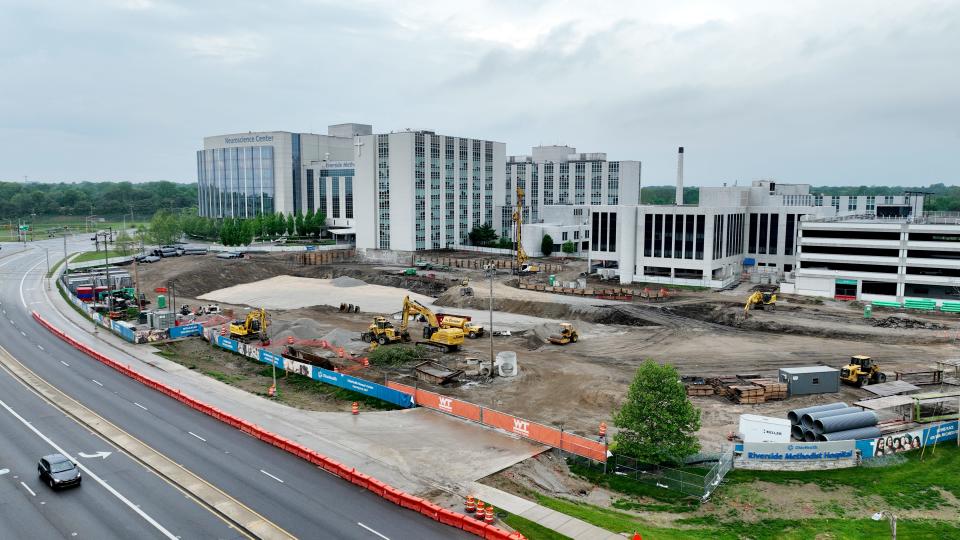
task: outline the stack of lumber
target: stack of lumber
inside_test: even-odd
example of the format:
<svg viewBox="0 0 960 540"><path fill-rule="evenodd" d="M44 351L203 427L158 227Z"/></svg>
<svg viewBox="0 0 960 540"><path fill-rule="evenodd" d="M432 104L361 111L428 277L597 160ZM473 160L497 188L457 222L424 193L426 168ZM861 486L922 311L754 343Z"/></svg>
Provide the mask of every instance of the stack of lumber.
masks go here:
<svg viewBox="0 0 960 540"><path fill-rule="evenodd" d="M718 377L709 379L708 382L713 388L717 395L726 396L732 399L734 394L733 390L731 388L732 385L736 385L741 383L741 380L735 376L726 376L722 377Z"/></svg>
<svg viewBox="0 0 960 540"><path fill-rule="evenodd" d="M743 404L757 404L766 402L763 387L751 384L739 384L737 385L731 385L730 388L733 392L732 399L738 403Z"/></svg>
<svg viewBox="0 0 960 540"><path fill-rule="evenodd" d="M787 396L787 384L779 382L773 379L760 378L756 379L749 379L749 382L754 385L762 387L764 391L764 397L766 401L779 400L784 400Z"/></svg>
<svg viewBox="0 0 960 540"><path fill-rule="evenodd" d="M713 395L715 392L714 387L709 384L702 384L687 383L685 384L686 392L687 396L706 396Z"/></svg>

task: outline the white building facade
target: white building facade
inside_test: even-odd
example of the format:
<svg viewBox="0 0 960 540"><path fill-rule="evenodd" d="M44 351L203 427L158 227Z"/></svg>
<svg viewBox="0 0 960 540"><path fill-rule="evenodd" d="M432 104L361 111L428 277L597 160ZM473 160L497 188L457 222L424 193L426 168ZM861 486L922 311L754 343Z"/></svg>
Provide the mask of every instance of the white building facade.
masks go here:
<svg viewBox="0 0 960 540"><path fill-rule="evenodd" d="M797 294L832 297L845 300L903 302L913 299L934 299L938 305L945 301L960 301L960 216L941 213L929 213L905 218L881 218L856 215L831 219L809 220L800 223L798 266L793 284L785 284Z"/></svg>
<svg viewBox="0 0 960 540"><path fill-rule="evenodd" d="M503 236L512 237L512 214L516 207L518 189L524 190L523 211L523 223L552 223L542 209L551 205L571 205L583 208L589 205L601 205L640 204L641 161L608 161L606 153L578 153L576 148L568 146L538 146L532 148L531 155L511 156L507 159L502 198L498 198L499 212L498 232Z"/></svg>
<svg viewBox="0 0 960 540"><path fill-rule="evenodd" d="M355 184L356 242L359 249L410 251L447 248L467 244L470 230L485 223L495 227L494 205L504 185L505 144L495 141L440 135L432 131L420 130L370 135L357 137L354 160L356 164Z"/></svg>

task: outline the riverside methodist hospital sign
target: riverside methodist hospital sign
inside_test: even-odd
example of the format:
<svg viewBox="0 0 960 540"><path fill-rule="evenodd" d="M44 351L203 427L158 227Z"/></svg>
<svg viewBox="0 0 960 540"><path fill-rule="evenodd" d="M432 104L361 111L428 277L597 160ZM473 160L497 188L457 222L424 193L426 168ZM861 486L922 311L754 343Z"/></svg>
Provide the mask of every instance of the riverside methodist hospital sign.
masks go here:
<svg viewBox="0 0 960 540"><path fill-rule="evenodd" d="M854 459L855 441L848 440L846 441L819 442L763 443L744 443L742 455L744 459L759 461L802 461Z"/></svg>

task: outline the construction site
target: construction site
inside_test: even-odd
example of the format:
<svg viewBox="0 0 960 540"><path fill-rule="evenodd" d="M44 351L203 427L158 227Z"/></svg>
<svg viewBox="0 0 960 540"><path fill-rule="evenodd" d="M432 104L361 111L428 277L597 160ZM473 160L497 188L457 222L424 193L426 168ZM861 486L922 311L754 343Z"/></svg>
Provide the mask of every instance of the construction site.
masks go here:
<svg viewBox="0 0 960 540"><path fill-rule="evenodd" d="M854 403L871 397L870 386L840 385L835 392L789 395L777 376L780 369L801 366L826 366L841 370L854 355L870 356L890 380L941 385L956 382L939 362L953 357L959 332L955 315L875 311L865 319L862 305L774 294L774 306L747 302L757 291L749 283L723 292L636 286L627 288L583 274L587 264L582 260L550 261L551 271L517 276L511 270L513 259L470 253L422 253L405 265L365 264L350 253L330 264L304 254L251 254L244 258L224 260L210 255L172 258L138 269L141 291L175 291L175 307L185 325L195 319L226 328L229 320L244 319L251 310L264 310L265 324L254 331L270 350L376 382L395 381L496 409L547 425L564 425L566 430L590 437L617 410L638 365L646 359L674 365L684 378L693 403L703 411L700 438L705 449L720 449L737 430L740 415L745 413L784 418L790 409L838 401ZM237 360L229 353L198 342L171 347L167 353L189 363L200 348L226 377ZM396 347L395 343L422 344L405 363L380 366L363 362L377 347ZM343 402L296 404L309 408L343 411ZM213 304L220 313L194 316L199 307ZM504 374L496 359L505 353L511 363Z"/></svg>

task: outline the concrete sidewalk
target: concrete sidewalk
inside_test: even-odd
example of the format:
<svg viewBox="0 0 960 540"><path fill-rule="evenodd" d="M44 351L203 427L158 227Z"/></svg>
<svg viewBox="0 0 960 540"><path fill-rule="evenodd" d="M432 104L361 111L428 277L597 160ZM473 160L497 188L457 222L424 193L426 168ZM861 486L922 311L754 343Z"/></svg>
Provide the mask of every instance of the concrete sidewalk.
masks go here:
<svg viewBox="0 0 960 540"><path fill-rule="evenodd" d="M363 412L357 416L339 412L320 412L298 409L257 396L203 375L158 355L150 345L133 345L101 327L94 335L94 324L78 313L54 290L43 292L49 302L35 305L41 315L79 341L160 381L232 414L256 423L403 490L422 494L435 489L461 497L470 492L497 507L576 539L605 540L623 537L476 481L544 451L547 447L424 408L395 411Z"/></svg>
<svg viewBox="0 0 960 540"><path fill-rule="evenodd" d="M486 504L491 504L496 508L501 508L513 514L518 515L564 535L580 540L623 540L624 536L611 532L578 519L506 492L474 481L468 487L471 493Z"/></svg>

